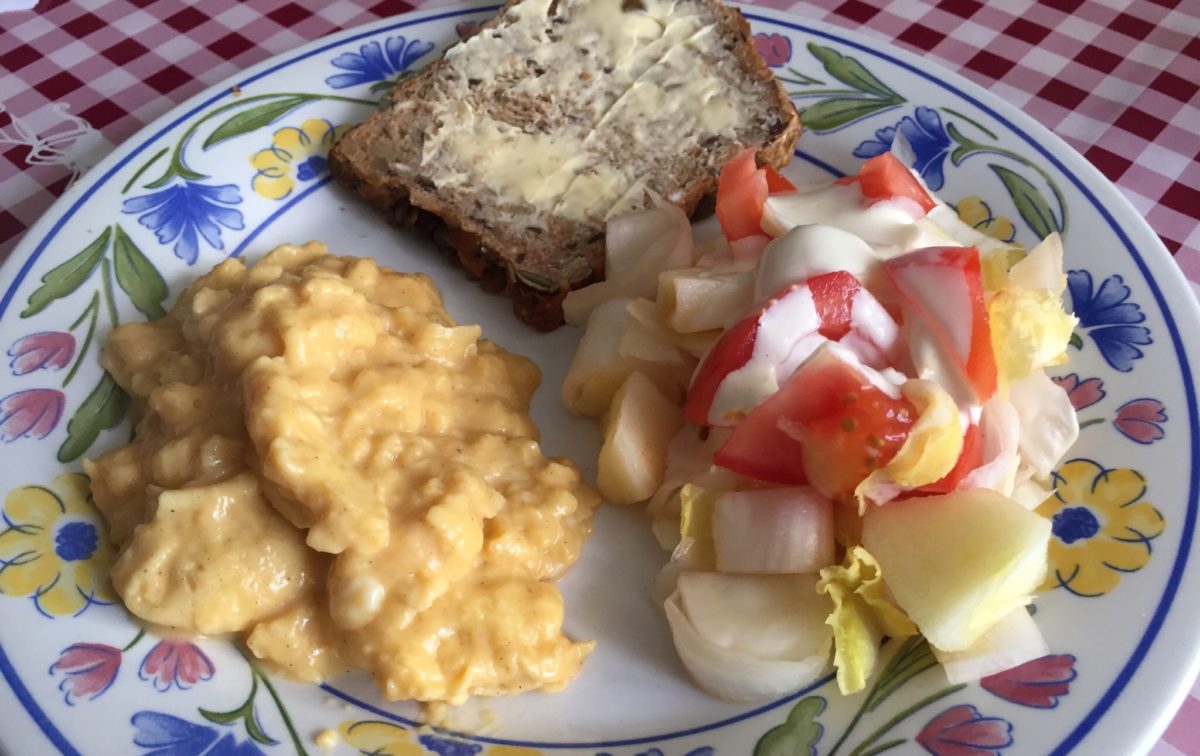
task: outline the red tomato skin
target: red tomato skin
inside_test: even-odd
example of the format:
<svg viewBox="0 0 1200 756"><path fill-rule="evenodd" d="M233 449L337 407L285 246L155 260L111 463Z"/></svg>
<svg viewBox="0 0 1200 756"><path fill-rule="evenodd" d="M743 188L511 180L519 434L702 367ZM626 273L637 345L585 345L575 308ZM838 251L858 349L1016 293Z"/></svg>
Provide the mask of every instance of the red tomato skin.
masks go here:
<svg viewBox="0 0 1200 756"><path fill-rule="evenodd" d="M889 152L867 160L861 167L858 176L863 196L876 201L904 197L914 201L928 214L937 204L904 164Z"/></svg>
<svg viewBox="0 0 1200 756"><path fill-rule="evenodd" d="M798 189L791 182L772 167L768 165L764 168L767 182L768 192L771 195L795 192Z"/></svg>
<svg viewBox="0 0 1200 756"><path fill-rule="evenodd" d="M980 404L994 395L998 386L998 372L991 341L990 326L985 304L979 250L973 247L931 247L912 251L885 262L885 270L896 287L926 321L932 323L932 319L925 316L918 297L899 277L891 274L897 269L912 266L930 266L955 268L961 271L971 307L972 328L969 352L960 366L971 385ZM944 341L944 345L949 353L954 353ZM935 326L940 338L947 339Z"/></svg>
<svg viewBox="0 0 1200 756"><path fill-rule="evenodd" d="M708 414L717 391L726 376L746 364L752 356L759 324L760 310L736 323L725 331L711 349L697 369L682 407L682 416L685 421L698 425L709 425Z"/></svg>
<svg viewBox="0 0 1200 756"><path fill-rule="evenodd" d="M753 440L748 445L744 436L736 441L733 435L714 455L713 463L755 480L786 485L801 485L808 482L803 462L803 445L777 426L768 424L761 427ZM761 405L747 415L747 419L763 406ZM737 428L745 426L745 419Z"/></svg>
<svg viewBox="0 0 1200 756"><path fill-rule="evenodd" d="M851 329L851 315L854 298L862 288L861 283L851 274L845 271L835 271L809 278L805 283L810 289L821 324L818 332L826 338L836 341L845 336Z"/></svg>
<svg viewBox="0 0 1200 756"><path fill-rule="evenodd" d="M971 424L964 433L963 447L954 467L942 478L918 489L919 494L943 494L953 492L964 478L983 463L983 448L981 432L977 424Z"/></svg>
<svg viewBox="0 0 1200 756"><path fill-rule="evenodd" d="M729 242L762 233L761 222L763 207L769 192L767 174L756 166L756 148L746 148L725 165L720 174L717 194L716 213L724 235Z"/></svg>
<svg viewBox="0 0 1200 756"><path fill-rule="evenodd" d="M714 456L714 463L745 476L772 483L791 484L821 480L829 484L818 488L827 496L848 495L873 467L885 465L900 448L916 415L915 408L904 399L893 399L872 385L852 367L833 356L806 361L770 398L749 412ZM878 443L867 443L872 436L878 436Z"/></svg>

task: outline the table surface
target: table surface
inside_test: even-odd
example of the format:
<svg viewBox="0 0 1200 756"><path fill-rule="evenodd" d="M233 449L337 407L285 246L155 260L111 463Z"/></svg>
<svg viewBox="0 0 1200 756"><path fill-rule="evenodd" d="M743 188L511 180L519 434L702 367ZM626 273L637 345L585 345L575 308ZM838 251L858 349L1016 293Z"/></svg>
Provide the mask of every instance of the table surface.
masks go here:
<svg viewBox="0 0 1200 756"><path fill-rule="evenodd" d="M1006 0L1001 7L971 0L753 0L757 4L848 27L930 57L992 91L1050 128L1098 167L1148 220L1199 294L1200 277L1200 0ZM0 261L5 260L25 231L83 171L172 106L245 68L326 34L417 8L447 4L441 1L409 3L402 0L327 0L299 3L288 0L205 0L203 6L176 0L42 0L34 10L0 14L0 243ZM1200 756L1200 684L1198 684L1151 756Z"/></svg>

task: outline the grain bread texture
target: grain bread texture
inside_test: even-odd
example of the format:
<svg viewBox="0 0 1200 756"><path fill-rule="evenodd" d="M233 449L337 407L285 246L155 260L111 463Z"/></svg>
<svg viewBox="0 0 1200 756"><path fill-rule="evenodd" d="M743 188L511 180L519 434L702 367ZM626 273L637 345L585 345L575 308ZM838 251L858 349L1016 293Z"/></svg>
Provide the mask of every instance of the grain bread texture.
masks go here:
<svg viewBox="0 0 1200 756"><path fill-rule="evenodd" d="M389 214L392 221L429 234L488 290L506 292L519 319L541 331L560 326L565 293L603 278L605 220L614 214L646 207L650 189L691 213L715 192L720 168L742 148L757 147L758 163L779 166L789 161L801 125L789 98L756 51L745 18L716 0L512 0L474 36L449 48L441 59L398 83L368 120L342 135L330 153L331 171L337 180Z"/></svg>

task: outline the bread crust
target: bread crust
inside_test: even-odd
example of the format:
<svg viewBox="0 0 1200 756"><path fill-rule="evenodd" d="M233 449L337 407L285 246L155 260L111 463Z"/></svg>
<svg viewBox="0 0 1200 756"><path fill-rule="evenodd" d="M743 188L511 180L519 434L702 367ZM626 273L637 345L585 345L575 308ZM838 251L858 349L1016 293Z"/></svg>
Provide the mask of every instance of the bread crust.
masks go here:
<svg viewBox="0 0 1200 756"><path fill-rule="evenodd" d="M604 229L551 250L535 249L516 238L501 224L488 224L466 214L429 182L392 170L376 146L392 138L386 130L394 115L389 108L374 112L367 120L342 135L329 153L330 169L334 179L386 213L392 223L433 237L442 251L456 259L471 277L489 291L501 291L512 300L514 312L520 320L536 330L550 331L563 324L562 301L570 290L584 286L604 278ZM782 125L768 142L757 146L757 163L777 168L788 163L801 129L800 119L787 94L755 48L748 23L739 10L725 6L717 0L699 0L712 8L724 32L735 37L730 61L747 76L769 85L773 98L770 108ZM400 81L385 99L391 102L420 102L421 90L435 80L444 62L441 58L419 72ZM716 193L718 174L706 171L669 199L691 216L702 201ZM489 29L502 21L507 10L522 0L509 0L495 17L482 26ZM743 145L727 146L730 156ZM477 239L474 250L466 241ZM451 235L456 243L446 242Z"/></svg>

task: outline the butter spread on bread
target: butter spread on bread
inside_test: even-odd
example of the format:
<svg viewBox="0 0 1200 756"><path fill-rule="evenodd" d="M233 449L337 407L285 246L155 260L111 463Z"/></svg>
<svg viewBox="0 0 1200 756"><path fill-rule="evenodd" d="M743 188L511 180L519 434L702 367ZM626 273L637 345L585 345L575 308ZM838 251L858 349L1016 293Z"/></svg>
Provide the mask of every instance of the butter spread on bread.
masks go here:
<svg viewBox="0 0 1200 756"><path fill-rule="evenodd" d="M756 52L741 14L713 0L523 0L509 4L475 36L448 49L441 60L397 85L381 110L342 138L330 155L335 176L399 220L427 229L475 275L513 297L517 315L534 327L548 329L561 324L561 300L567 291L603 277L603 222L614 214L643 207L650 188L692 213L700 199L714 191L720 167L745 145L759 147L761 163L786 163L800 126L793 107Z"/></svg>

